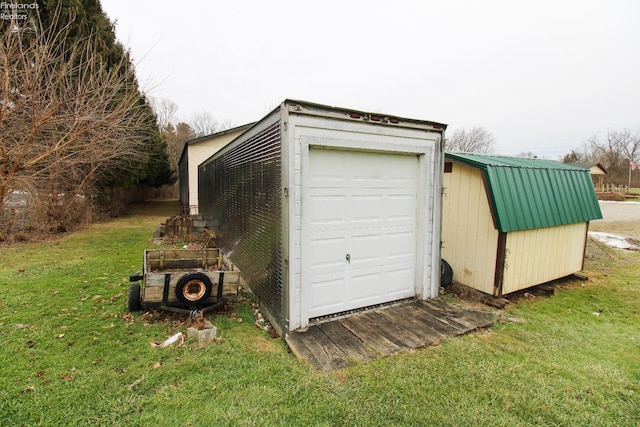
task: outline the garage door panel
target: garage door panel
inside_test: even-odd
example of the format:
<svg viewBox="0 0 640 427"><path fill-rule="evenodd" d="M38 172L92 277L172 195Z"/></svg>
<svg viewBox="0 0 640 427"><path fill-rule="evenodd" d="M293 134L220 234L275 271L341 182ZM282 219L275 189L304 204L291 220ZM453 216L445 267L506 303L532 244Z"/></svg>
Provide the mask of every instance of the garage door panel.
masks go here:
<svg viewBox="0 0 640 427"><path fill-rule="evenodd" d="M413 268L406 268L402 269L387 271L385 275L387 280L386 279L385 295L390 300L414 297L415 292L413 288L409 289L405 286L403 284L409 281L413 284L414 276Z"/></svg>
<svg viewBox="0 0 640 427"><path fill-rule="evenodd" d="M382 219L383 213L383 198L379 195L354 195L350 201L350 205L349 216L351 220L378 220Z"/></svg>
<svg viewBox="0 0 640 427"><path fill-rule="evenodd" d="M321 187L325 186L330 187L341 186L345 187L348 179L348 162L351 160L347 158L339 158L335 156L331 150L314 150L314 155L309 157L310 169L314 172L310 177L310 182L313 186L317 186Z"/></svg>
<svg viewBox="0 0 640 427"><path fill-rule="evenodd" d="M326 238L324 239L316 239L311 242L311 248L310 257L312 261L311 267L316 267L332 265L342 265L344 258L344 251L346 250L346 246L344 238Z"/></svg>
<svg viewBox="0 0 640 427"><path fill-rule="evenodd" d="M323 266L311 267L311 272L313 273L314 279L311 283L315 286L313 287L319 289L329 283L336 282L334 283L340 282L341 292L344 280L345 280L345 276L341 270L336 268L326 268Z"/></svg>
<svg viewBox="0 0 640 427"><path fill-rule="evenodd" d="M310 307L310 316L316 317L331 312L344 311L344 279L337 279L339 280L326 281L320 284L316 284L312 289L311 298L312 304Z"/></svg>
<svg viewBox="0 0 640 427"><path fill-rule="evenodd" d="M416 204L414 195L394 195L388 197L384 207L384 217L390 219L407 219L413 221L415 220Z"/></svg>
<svg viewBox="0 0 640 427"><path fill-rule="evenodd" d="M307 282L311 286L309 318L414 296L417 189L418 156L367 152L354 152L311 148L309 154L309 168L306 199L309 207L304 224L304 237L311 249ZM322 268L335 270L329 273ZM344 168L334 172L333 168Z"/></svg>
<svg viewBox="0 0 640 427"><path fill-rule="evenodd" d="M390 233L386 237L384 246L388 256L396 256L400 255L407 256L413 256L415 248L415 240L414 235L409 231L404 232Z"/></svg>
<svg viewBox="0 0 640 427"><path fill-rule="evenodd" d="M351 292L350 297L349 310L363 306L362 303L365 302L364 306L376 304L376 302L379 298L377 286L373 286L378 279L379 281L380 273L376 272L369 275L363 275L352 278L350 289Z"/></svg>
<svg viewBox="0 0 640 427"><path fill-rule="evenodd" d="M312 195L310 199L310 220L312 224L330 223L337 222L346 222L346 217L344 196L341 197L332 195L316 196Z"/></svg>

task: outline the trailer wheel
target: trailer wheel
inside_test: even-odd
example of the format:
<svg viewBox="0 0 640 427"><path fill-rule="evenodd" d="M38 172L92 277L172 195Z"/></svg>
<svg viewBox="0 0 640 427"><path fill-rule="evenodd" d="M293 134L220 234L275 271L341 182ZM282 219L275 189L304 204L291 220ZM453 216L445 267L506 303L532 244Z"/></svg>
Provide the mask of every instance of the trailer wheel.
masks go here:
<svg viewBox="0 0 640 427"><path fill-rule="evenodd" d="M129 312L139 311L141 308L141 289L140 285L136 283L130 286L128 300L127 305Z"/></svg>
<svg viewBox="0 0 640 427"><path fill-rule="evenodd" d="M211 281L208 276L202 273L195 272L187 274L181 277L177 283L176 288L176 296L179 301L187 305L197 305L205 302L211 294L213 286Z"/></svg>
<svg viewBox="0 0 640 427"><path fill-rule="evenodd" d="M445 288L451 284L453 279L453 272L452 268L446 260L442 259L441 260L441 286Z"/></svg>

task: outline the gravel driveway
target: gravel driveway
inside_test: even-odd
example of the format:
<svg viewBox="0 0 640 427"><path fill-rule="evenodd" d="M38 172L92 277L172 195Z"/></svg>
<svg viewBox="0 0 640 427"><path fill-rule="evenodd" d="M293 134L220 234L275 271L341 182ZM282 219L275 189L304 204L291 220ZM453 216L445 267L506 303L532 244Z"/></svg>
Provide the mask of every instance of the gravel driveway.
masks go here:
<svg viewBox="0 0 640 427"><path fill-rule="evenodd" d="M619 221L640 221L640 202L620 202L600 201L600 205L603 216L603 220L595 220L598 221L604 222ZM638 226L640 229L640 222Z"/></svg>
<svg viewBox="0 0 640 427"><path fill-rule="evenodd" d="M634 245L640 240L640 202L618 202L600 201L600 205L603 215L603 219L599 220L594 220L589 223L589 231L599 232L603 232L634 239Z"/></svg>

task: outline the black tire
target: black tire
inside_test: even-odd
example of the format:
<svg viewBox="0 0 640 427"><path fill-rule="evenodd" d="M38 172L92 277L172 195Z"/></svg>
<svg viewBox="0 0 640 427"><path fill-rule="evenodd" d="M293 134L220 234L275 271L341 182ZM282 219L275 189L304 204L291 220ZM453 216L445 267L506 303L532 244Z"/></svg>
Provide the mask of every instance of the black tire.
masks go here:
<svg viewBox="0 0 640 427"><path fill-rule="evenodd" d="M197 306L205 302L210 297L213 286L211 281L207 275L199 272L195 272L193 273L189 273L181 277L177 283L175 291L177 299L182 303L189 306Z"/></svg>
<svg viewBox="0 0 640 427"><path fill-rule="evenodd" d="M129 312L133 312L141 310L141 289L140 285L136 283L130 286L128 300L127 305Z"/></svg>
<svg viewBox="0 0 640 427"><path fill-rule="evenodd" d="M441 259L441 286L445 288L449 286L452 282L453 278L453 272L452 268L445 259Z"/></svg>

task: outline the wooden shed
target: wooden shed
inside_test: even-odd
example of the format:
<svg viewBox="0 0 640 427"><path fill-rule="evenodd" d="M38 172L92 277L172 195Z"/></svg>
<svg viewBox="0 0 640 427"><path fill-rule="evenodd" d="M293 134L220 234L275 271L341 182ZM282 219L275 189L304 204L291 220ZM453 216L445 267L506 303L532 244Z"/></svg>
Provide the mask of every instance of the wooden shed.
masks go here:
<svg viewBox="0 0 640 427"><path fill-rule="evenodd" d="M285 99L281 105L199 166L199 192L200 212L218 236L216 243L239 269L272 324L281 335L308 326L313 320L408 298L437 298L440 285L440 221L444 124Z"/></svg>
<svg viewBox="0 0 640 427"><path fill-rule="evenodd" d="M513 158L462 153L446 153L443 182L442 256L452 267L455 281L497 297L582 271L589 221L603 218L591 180L589 170L549 160Z"/></svg>
<svg viewBox="0 0 640 427"><path fill-rule="evenodd" d="M198 167L201 162L205 160L218 151L238 136L253 124L248 124L190 140L185 142L179 162L179 178L180 200L184 212L188 214L198 214Z"/></svg>

